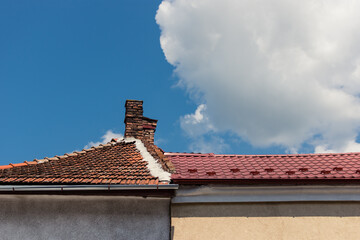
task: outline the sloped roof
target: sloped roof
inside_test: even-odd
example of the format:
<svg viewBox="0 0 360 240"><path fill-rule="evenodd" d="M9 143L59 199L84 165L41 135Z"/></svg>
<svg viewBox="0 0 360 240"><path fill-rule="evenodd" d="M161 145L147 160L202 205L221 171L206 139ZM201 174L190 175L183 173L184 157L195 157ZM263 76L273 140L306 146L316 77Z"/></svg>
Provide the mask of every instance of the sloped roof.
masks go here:
<svg viewBox="0 0 360 240"><path fill-rule="evenodd" d="M107 144L77 152L29 162L0 166L0 184L110 184L133 185L142 185L167 184L167 182L161 182L158 177L151 175L148 165L139 151L135 141L130 142L114 140ZM151 154L157 154L152 150Z"/></svg>
<svg viewBox="0 0 360 240"><path fill-rule="evenodd" d="M246 180L245 182L250 183L255 180L321 180L328 182L333 179L336 180L360 180L360 153L318 154L300 154L278 155L232 155L204 154L172 153L164 153L175 167L176 172L172 174L172 180L176 183L189 181L193 183L198 183L209 180L215 181L230 180L240 183L238 180Z"/></svg>

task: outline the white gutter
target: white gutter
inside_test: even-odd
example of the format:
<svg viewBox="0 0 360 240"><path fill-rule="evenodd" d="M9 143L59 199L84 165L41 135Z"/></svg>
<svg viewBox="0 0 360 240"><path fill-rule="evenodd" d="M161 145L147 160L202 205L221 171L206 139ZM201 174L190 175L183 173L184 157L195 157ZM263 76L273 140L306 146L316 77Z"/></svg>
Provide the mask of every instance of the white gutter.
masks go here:
<svg viewBox="0 0 360 240"><path fill-rule="evenodd" d="M105 190L110 191L123 190L169 190L178 189L178 184L156 185L122 185L110 184L108 185L0 185L0 192L11 192L34 191L82 191Z"/></svg>

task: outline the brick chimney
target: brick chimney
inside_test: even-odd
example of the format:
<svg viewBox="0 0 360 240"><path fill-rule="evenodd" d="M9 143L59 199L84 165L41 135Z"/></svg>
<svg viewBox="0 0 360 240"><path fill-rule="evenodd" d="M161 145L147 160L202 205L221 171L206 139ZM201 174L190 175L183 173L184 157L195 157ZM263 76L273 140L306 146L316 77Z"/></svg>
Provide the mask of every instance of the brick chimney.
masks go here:
<svg viewBox="0 0 360 240"><path fill-rule="evenodd" d="M157 124L157 120L151 119L143 116L143 101L135 100L126 100L125 106L126 110L124 124L125 122L125 132L124 137L133 137L149 143L154 144L154 135L156 128Z"/></svg>

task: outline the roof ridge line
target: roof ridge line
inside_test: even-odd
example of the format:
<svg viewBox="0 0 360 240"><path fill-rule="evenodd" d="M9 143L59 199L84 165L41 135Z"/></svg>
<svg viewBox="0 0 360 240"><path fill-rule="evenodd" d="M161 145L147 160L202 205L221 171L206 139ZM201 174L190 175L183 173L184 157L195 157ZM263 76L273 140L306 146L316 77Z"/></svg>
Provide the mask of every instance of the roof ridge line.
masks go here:
<svg viewBox="0 0 360 240"><path fill-rule="evenodd" d="M136 149L138 150L141 155L143 159L143 161L147 162L147 167L150 172L151 175L158 178L161 182L170 182L171 178L170 180L171 173L168 172L163 169L161 165L151 154L143 142L139 139L137 139L133 137L128 137L124 139L124 142L130 143L131 142L135 142Z"/></svg>

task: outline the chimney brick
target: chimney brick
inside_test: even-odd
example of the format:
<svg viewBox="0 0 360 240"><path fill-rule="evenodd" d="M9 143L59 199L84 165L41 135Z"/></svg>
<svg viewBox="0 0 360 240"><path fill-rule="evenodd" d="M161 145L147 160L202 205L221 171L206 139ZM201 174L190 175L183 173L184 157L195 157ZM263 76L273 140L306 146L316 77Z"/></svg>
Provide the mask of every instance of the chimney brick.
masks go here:
<svg viewBox="0 0 360 240"><path fill-rule="evenodd" d="M157 124L157 120L151 119L143 116L143 101L137 100L126 100L125 106L126 110L124 124L125 122L125 132L124 137L133 137L149 143L154 144L154 136L156 129Z"/></svg>

